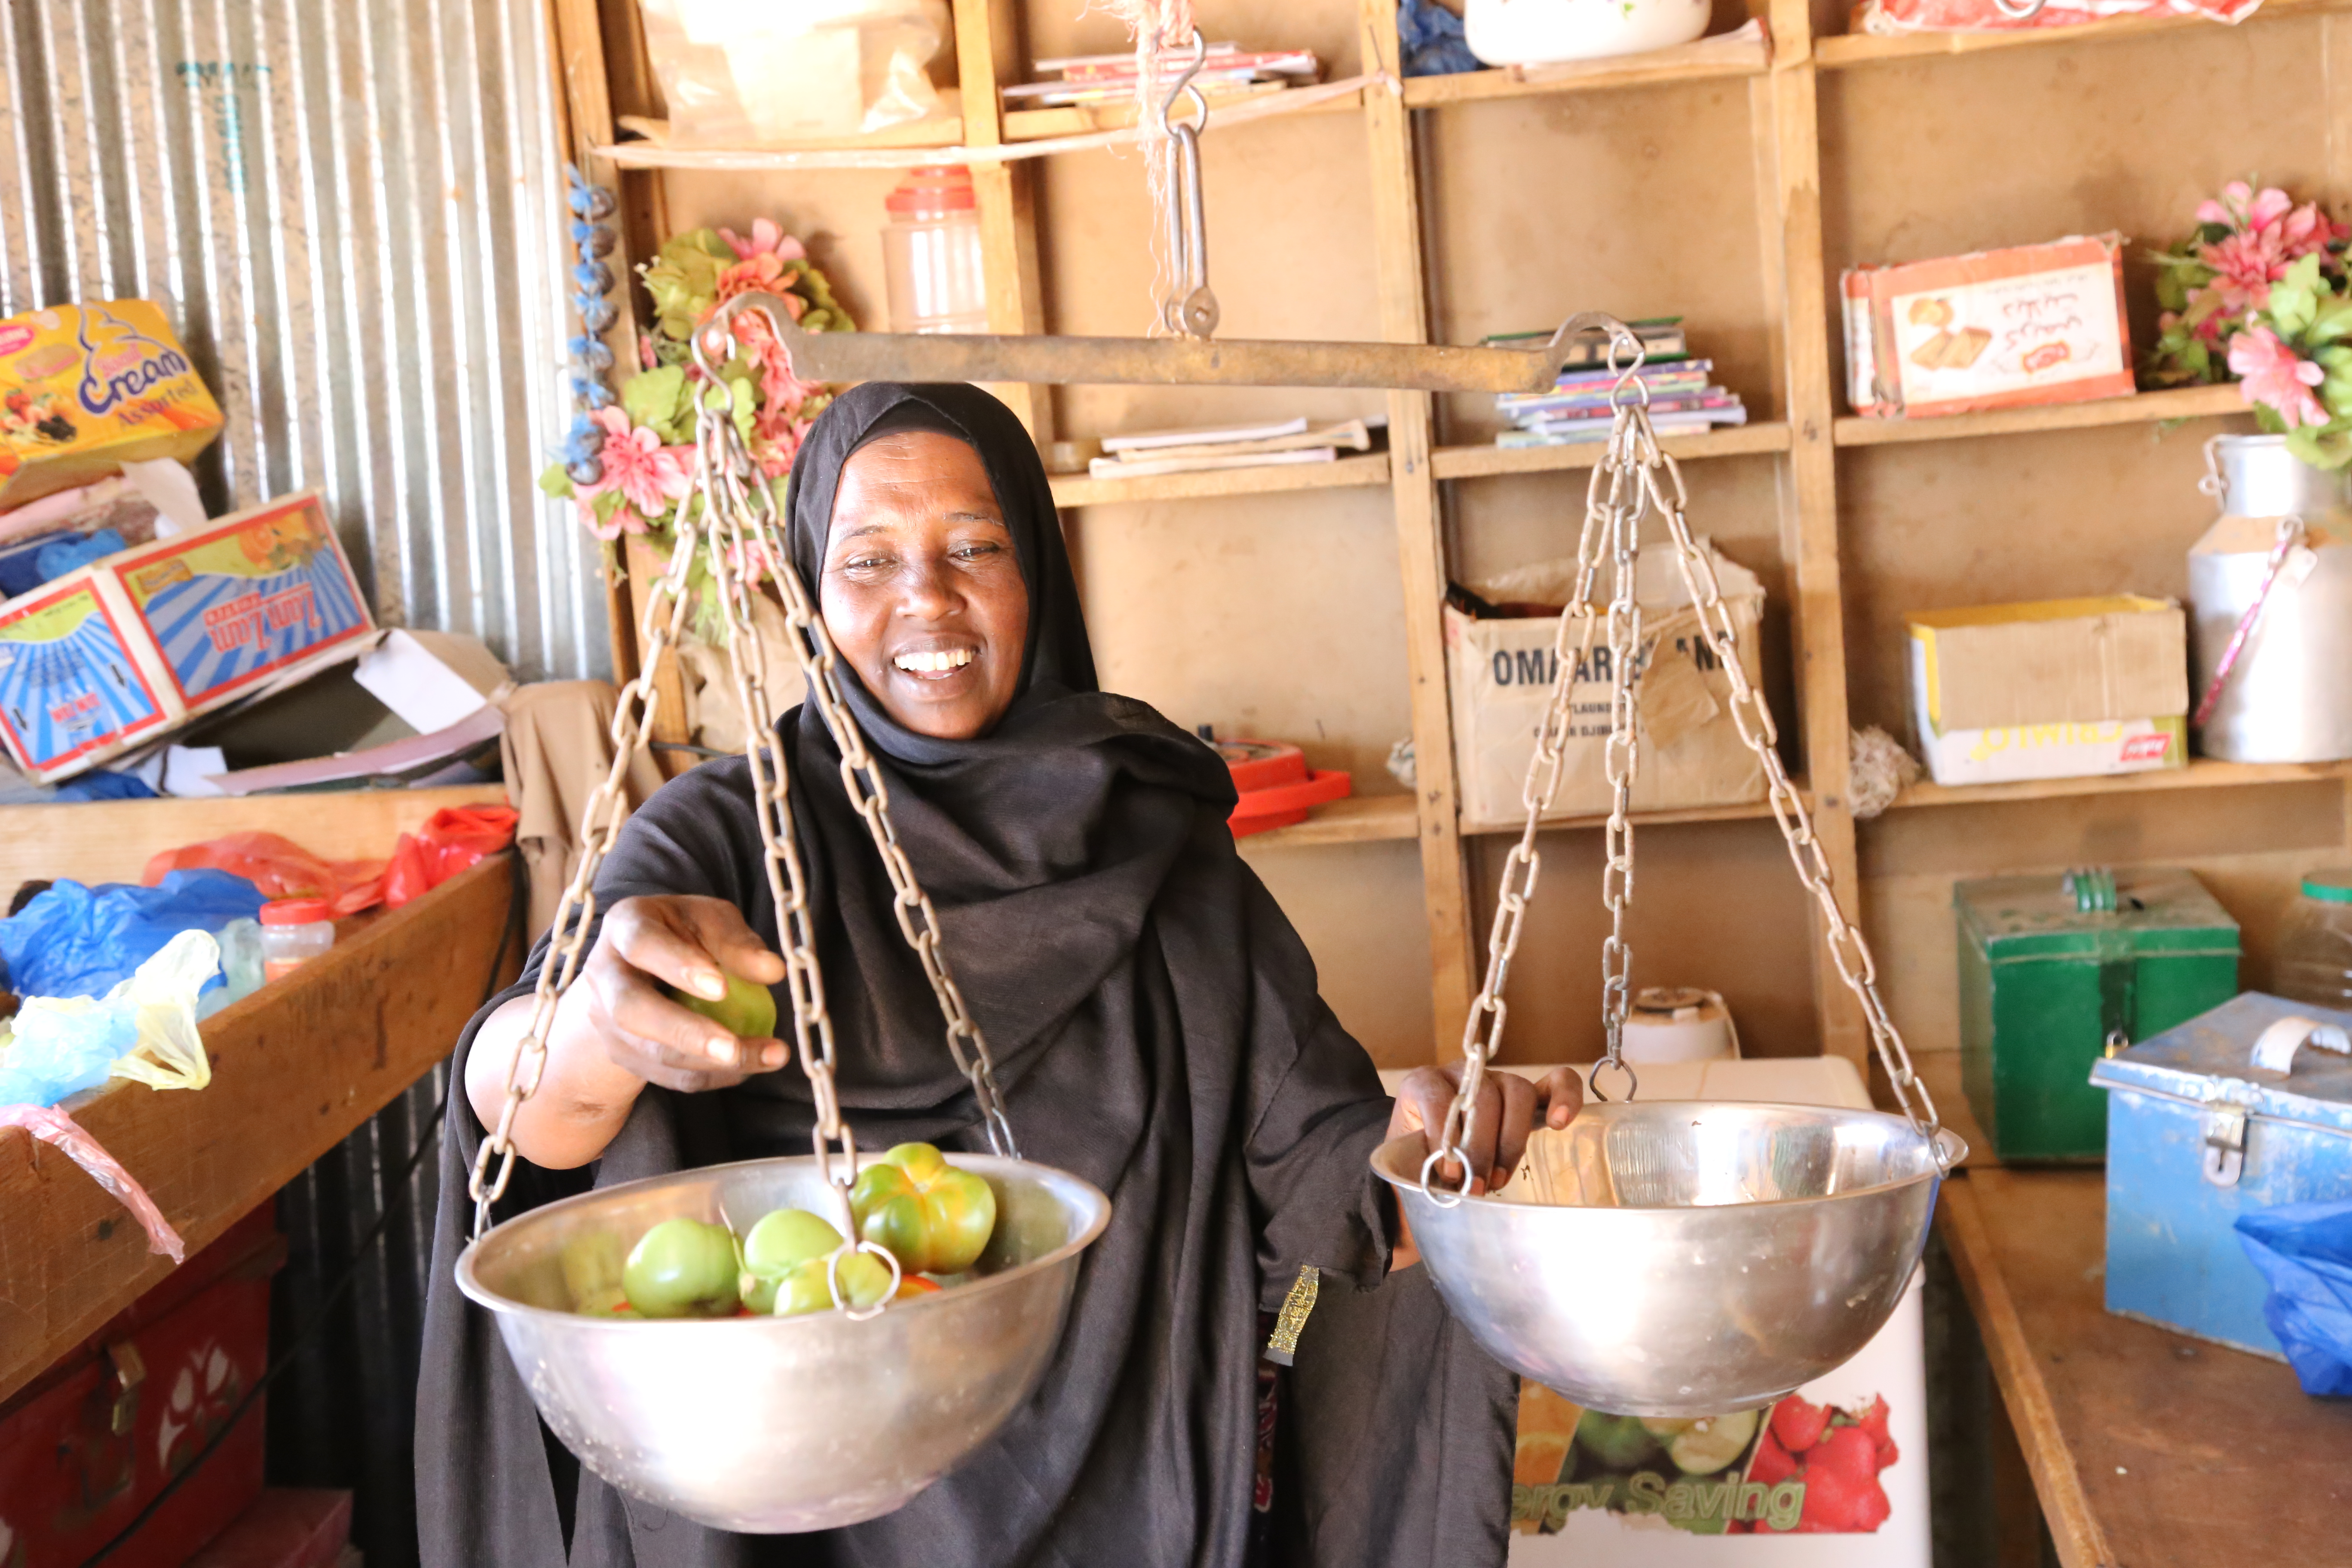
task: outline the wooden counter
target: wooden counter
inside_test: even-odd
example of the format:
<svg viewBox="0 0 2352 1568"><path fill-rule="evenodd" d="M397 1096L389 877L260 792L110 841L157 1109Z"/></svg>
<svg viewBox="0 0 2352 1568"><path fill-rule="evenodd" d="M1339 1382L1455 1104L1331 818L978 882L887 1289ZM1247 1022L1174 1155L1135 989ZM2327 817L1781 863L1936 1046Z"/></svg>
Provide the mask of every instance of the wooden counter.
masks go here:
<svg viewBox="0 0 2352 1568"><path fill-rule="evenodd" d="M2352 1402L2305 1397L2286 1366L2104 1311L2105 1172L1975 1167L1947 1183L1937 1222L1955 1261L2058 1554L2067 1568L2231 1568L2243 1561L2273 1568L2336 1567L2352 1556L2345 1522L2352 1518Z"/></svg>
<svg viewBox="0 0 2352 1568"><path fill-rule="evenodd" d="M509 858L498 856L403 907L348 923L332 951L206 1021L202 1031L213 1062L214 1080L201 1091L163 1091L120 1081L68 1110L142 1184L194 1255L358 1127L446 1055L484 994L510 902ZM15 1130L0 1130L0 1398L2 1402L171 1271L122 1206L63 1154ZM516 973L520 954L509 949L504 968Z"/></svg>

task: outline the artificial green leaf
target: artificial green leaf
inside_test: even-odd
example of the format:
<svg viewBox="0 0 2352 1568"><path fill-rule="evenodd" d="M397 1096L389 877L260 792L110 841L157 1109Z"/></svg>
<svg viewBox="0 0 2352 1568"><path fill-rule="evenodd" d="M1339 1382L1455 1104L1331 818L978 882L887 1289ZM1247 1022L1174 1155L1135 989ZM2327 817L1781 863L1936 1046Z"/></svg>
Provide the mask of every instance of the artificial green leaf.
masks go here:
<svg viewBox="0 0 2352 1568"><path fill-rule="evenodd" d="M552 499L570 499L573 495L574 486L564 464L560 461L551 465L541 473L537 480L538 489Z"/></svg>
<svg viewBox="0 0 2352 1568"><path fill-rule="evenodd" d="M667 366L639 373L624 383L621 391L622 406L633 424L652 428L666 444L677 444L679 437L674 433L686 395L686 376L681 367Z"/></svg>
<svg viewBox="0 0 2352 1568"><path fill-rule="evenodd" d="M604 490L591 500L591 507L600 523L609 523L615 513L626 500L620 489Z"/></svg>
<svg viewBox="0 0 2352 1568"><path fill-rule="evenodd" d="M2305 426L2289 434L2286 445L2288 450L2301 460L2314 467L2329 470L2341 468L2352 463L2352 428L2341 420L2321 427Z"/></svg>
<svg viewBox="0 0 2352 1568"><path fill-rule="evenodd" d="M757 411L757 403L754 384L750 378L740 376L730 378L728 384L732 393L731 416L740 437L748 447L751 440Z"/></svg>

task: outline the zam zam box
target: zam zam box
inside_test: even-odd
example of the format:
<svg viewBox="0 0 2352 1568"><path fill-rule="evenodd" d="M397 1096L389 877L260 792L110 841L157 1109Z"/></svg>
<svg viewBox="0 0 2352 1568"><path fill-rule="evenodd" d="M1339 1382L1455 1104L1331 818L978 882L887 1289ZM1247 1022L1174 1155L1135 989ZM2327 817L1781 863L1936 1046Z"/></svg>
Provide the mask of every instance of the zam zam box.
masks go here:
<svg viewBox="0 0 2352 1568"><path fill-rule="evenodd" d="M373 633L373 622L316 491L307 492L215 521L202 531L135 546L0 607L0 738L27 774L38 782L68 778L129 750L172 724L224 705L264 682L327 661L342 647Z"/></svg>

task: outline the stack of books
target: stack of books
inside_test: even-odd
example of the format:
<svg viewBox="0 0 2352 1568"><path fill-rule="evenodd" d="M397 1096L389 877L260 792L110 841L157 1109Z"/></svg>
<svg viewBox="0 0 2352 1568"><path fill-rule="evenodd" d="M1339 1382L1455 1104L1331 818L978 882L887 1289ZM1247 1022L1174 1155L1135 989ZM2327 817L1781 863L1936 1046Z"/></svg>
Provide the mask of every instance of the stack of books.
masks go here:
<svg viewBox="0 0 2352 1568"><path fill-rule="evenodd" d="M1497 395L1496 411L1515 427L1497 433L1496 445L1510 448L1604 439L1612 426L1618 374L1609 369L1607 341L1595 336L1576 343L1553 389L1544 393ZM1653 426L1663 435L1745 424L1748 414L1737 395L1711 383L1711 360L1691 358L1679 317L1630 323L1643 342L1644 360L1635 377L1646 390ZM1551 335L1547 331L1489 337L1486 346L1525 348L1538 346Z"/></svg>
<svg viewBox="0 0 2352 1568"><path fill-rule="evenodd" d="M1088 472L1093 479L1129 478L1282 464L1330 463L1342 448L1360 452L1371 448L1371 429L1386 425L1384 416L1314 426L1305 417L1248 425L1146 432L1104 437L1101 444L1106 455L1090 460Z"/></svg>
<svg viewBox="0 0 2352 1568"><path fill-rule="evenodd" d="M1004 88L1005 100L1048 107L1130 100L1137 91L1139 74L1133 53L1038 60L1035 67L1042 78L1049 73L1054 78ZM1317 56L1309 50L1245 52L1231 41L1209 44L1202 67L1192 82L1206 95L1245 90L1263 83L1273 89L1315 82L1321 70ZM1191 50L1169 51L1160 59L1160 68L1171 81L1192 60Z"/></svg>

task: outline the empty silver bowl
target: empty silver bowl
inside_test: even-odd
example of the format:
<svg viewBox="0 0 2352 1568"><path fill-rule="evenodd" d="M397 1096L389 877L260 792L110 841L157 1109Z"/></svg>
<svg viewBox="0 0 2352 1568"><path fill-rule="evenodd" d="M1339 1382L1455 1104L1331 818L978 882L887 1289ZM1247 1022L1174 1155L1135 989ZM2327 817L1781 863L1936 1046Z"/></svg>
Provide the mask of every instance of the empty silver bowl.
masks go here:
<svg viewBox="0 0 2352 1568"><path fill-rule="evenodd" d="M1704 1416L1764 1405L1853 1358L1889 1318L1921 1255L1941 1177L1928 1142L1898 1115L1781 1104L1658 1100L1587 1105L1565 1131L1538 1135L1568 1141L1551 1205L1479 1196L1444 1208L1420 1189L1424 1142L1417 1133L1386 1142L1372 1156L1373 1170L1394 1187L1424 1262L1451 1311L1499 1362L1591 1409L1641 1416ZM1938 1136L1954 1164L1966 1146L1948 1130Z"/></svg>
<svg viewBox="0 0 2352 1568"><path fill-rule="evenodd" d="M834 1212L812 1157L753 1161L652 1178L555 1203L496 1226L459 1257L459 1288L495 1315L509 1352L549 1426L590 1470L627 1494L709 1526L740 1532L805 1531L860 1522L898 1508L983 1443L1033 1389L1058 1339L1081 1253L1108 1226L1109 1200L1086 1181L1047 1167L1004 1158L956 1154L950 1163L986 1178L997 1196L998 1224L971 1279L936 1295L901 1302L862 1322L836 1311L800 1317L641 1321L577 1314L562 1273L562 1253L575 1239L628 1246L657 1221L681 1215L745 1226L777 1206Z"/></svg>

